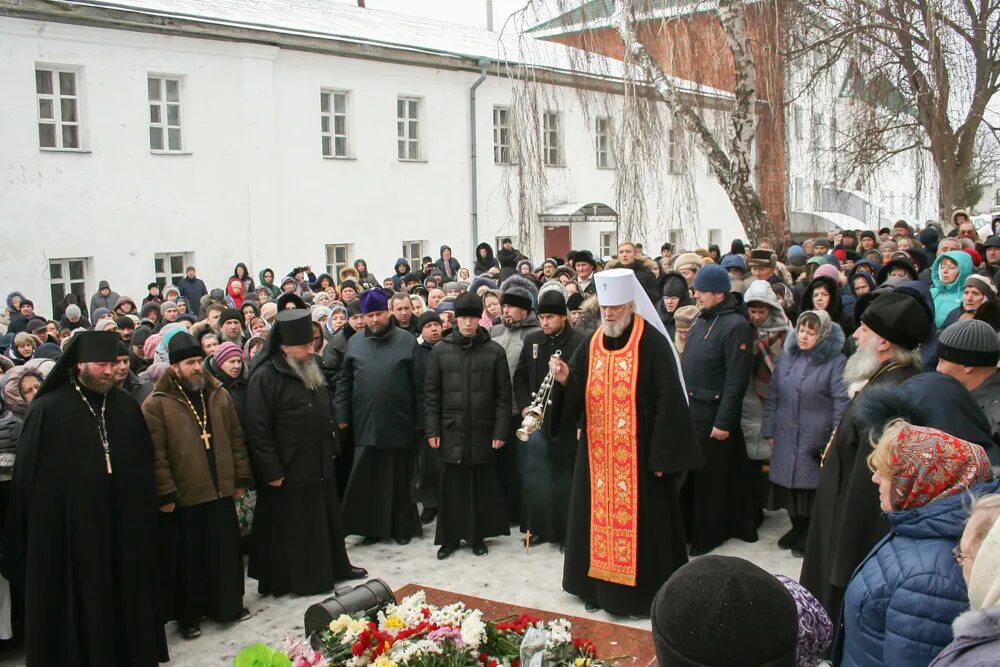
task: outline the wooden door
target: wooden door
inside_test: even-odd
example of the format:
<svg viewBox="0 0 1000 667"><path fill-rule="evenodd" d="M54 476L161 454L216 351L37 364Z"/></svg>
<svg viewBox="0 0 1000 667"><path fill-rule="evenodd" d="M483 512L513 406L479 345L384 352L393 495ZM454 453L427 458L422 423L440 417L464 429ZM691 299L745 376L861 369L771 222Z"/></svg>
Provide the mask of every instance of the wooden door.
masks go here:
<svg viewBox="0 0 1000 667"><path fill-rule="evenodd" d="M567 225L554 226L544 225L544 246L545 258L553 257L557 257L565 260L570 250L570 227Z"/></svg>

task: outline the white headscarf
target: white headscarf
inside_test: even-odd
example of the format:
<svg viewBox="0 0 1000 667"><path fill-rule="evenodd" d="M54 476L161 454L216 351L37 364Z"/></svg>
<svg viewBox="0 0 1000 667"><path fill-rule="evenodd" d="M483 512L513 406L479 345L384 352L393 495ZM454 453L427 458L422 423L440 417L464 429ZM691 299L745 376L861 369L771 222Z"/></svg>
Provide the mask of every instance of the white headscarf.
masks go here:
<svg viewBox="0 0 1000 667"><path fill-rule="evenodd" d="M980 546L974 561L968 588L969 598L972 607L976 609L985 609L1000 606L1000 518L994 524Z"/></svg>

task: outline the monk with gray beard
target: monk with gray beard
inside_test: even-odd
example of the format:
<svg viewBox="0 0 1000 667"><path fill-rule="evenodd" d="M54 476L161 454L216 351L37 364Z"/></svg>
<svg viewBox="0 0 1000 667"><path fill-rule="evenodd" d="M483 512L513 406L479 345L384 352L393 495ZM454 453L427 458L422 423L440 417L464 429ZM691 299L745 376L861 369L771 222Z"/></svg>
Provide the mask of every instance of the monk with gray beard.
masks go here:
<svg viewBox="0 0 1000 667"><path fill-rule="evenodd" d="M819 482L800 580L825 607L836 628L838 623L843 595L855 569L875 544L888 533L888 524L881 514L877 495L871 492L871 475L866 459L872 448L869 426L858 411L858 402L853 400L823 453ZM855 399L873 386L896 387L920 372L921 361L916 349L929 336L932 322L929 311L913 294L901 290L877 294L860 316L860 325L853 335L858 349L847 361L845 375L848 391Z"/></svg>
<svg viewBox="0 0 1000 667"><path fill-rule="evenodd" d="M254 360L247 392L247 441L258 495L252 535L248 576L257 579L260 595L311 595L329 592L337 581L366 577L367 571L352 566L346 552L333 461L339 452L329 390L312 347L312 324L307 310L289 309L278 313L273 331Z"/></svg>

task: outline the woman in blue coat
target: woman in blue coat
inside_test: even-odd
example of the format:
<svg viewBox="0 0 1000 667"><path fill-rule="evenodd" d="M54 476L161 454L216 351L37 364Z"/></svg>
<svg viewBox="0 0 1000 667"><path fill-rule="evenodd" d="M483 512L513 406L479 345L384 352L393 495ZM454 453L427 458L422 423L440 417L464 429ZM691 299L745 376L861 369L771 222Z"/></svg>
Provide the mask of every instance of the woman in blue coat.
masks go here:
<svg viewBox="0 0 1000 667"><path fill-rule="evenodd" d="M968 512L968 492L978 495L997 492L1000 487L983 448L933 428L915 426L903 420L895 420L887 426L868 460L873 482L878 485L879 503L890 526L890 533L878 543L857 569L847 588L834 652L835 664L844 667L890 666L925 667L952 641L952 621L968 608L965 582L952 551L959 541Z"/></svg>
<svg viewBox="0 0 1000 667"><path fill-rule="evenodd" d="M847 408L849 402L843 376L846 359L842 353L845 337L841 328L825 310L811 310L798 315L796 335L786 337L783 354L779 359L768 385L761 432L772 447L769 477L771 485L768 501L768 509L787 509L793 528L778 541L779 548L790 548L797 557L803 554L813 504L819 480L819 461L821 453Z"/></svg>

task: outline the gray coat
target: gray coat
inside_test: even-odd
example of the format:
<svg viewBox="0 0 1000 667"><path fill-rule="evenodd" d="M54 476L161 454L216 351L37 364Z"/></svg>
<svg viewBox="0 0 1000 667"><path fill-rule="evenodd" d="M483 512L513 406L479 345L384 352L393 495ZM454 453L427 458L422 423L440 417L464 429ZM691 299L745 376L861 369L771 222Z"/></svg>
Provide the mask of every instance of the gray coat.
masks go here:
<svg viewBox="0 0 1000 667"><path fill-rule="evenodd" d="M816 489L819 482L819 458L833 431L840 422L849 402L843 376L846 359L842 353L845 337L839 325L834 322L831 333L810 352L804 352L799 348L796 335L791 334L786 338L784 351L769 382L761 432L765 438L774 438L775 442L771 457L769 479L773 483L789 489Z"/></svg>
<svg viewBox="0 0 1000 667"><path fill-rule="evenodd" d="M351 337L340 367L336 386L335 407L338 423L346 423L352 426L356 446L382 449L415 447L417 440L417 430L422 428L423 397L421 391L422 370L418 370L418 347L415 339L406 331L392 326L383 336L373 336L367 329Z"/></svg>
<svg viewBox="0 0 1000 667"><path fill-rule="evenodd" d="M953 640L935 659L929 667L994 667L1000 663L1000 606L986 609L971 609L955 619L952 625L954 636Z"/></svg>
<svg viewBox="0 0 1000 667"><path fill-rule="evenodd" d="M497 343L504 349L507 359L509 376L512 378L517 367L525 337L533 331L540 331L537 315L531 311L526 318L509 326L501 325L493 327L490 332L492 340ZM511 403L515 410L512 414L516 413L517 402L512 385L511 390Z"/></svg>

